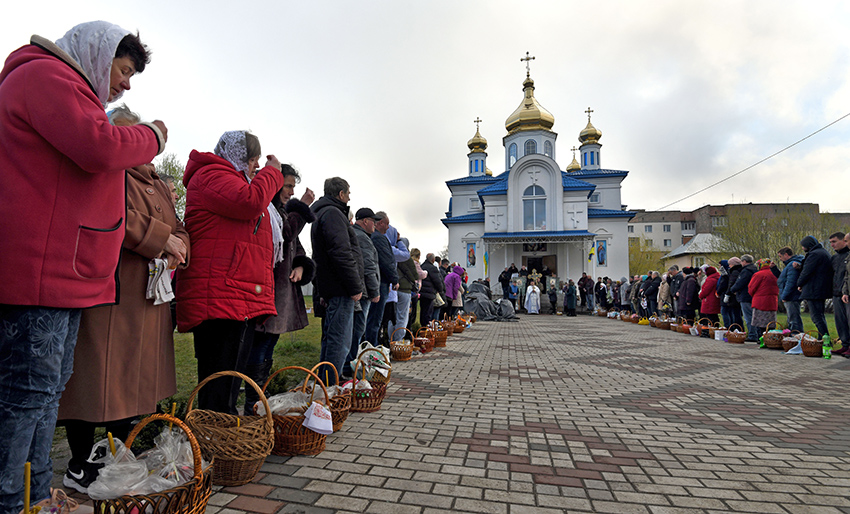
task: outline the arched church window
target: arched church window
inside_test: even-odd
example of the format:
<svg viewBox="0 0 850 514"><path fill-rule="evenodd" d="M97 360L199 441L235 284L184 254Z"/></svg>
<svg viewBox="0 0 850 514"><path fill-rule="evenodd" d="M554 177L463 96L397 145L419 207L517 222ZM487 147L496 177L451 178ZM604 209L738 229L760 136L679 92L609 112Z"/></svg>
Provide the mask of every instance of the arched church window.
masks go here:
<svg viewBox="0 0 850 514"><path fill-rule="evenodd" d="M523 194L523 226L525 230L546 230L546 197L544 189L540 186L535 184L526 188Z"/></svg>
<svg viewBox="0 0 850 514"><path fill-rule="evenodd" d="M509 148L509 165L512 166L517 160L517 145L514 143L512 143Z"/></svg>
<svg viewBox="0 0 850 514"><path fill-rule="evenodd" d="M525 144L524 151L525 149L524 155L529 155L537 153L536 150L536 141L535 141L531 139L525 142Z"/></svg>
<svg viewBox="0 0 850 514"><path fill-rule="evenodd" d="M547 157L552 157L552 145L550 141L545 141L544 144L544 155L549 156Z"/></svg>

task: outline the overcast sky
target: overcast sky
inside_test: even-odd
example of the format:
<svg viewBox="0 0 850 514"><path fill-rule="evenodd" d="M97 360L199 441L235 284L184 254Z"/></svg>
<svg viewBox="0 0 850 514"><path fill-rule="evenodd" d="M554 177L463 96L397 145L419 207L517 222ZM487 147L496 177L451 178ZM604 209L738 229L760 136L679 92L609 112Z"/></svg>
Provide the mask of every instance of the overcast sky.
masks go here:
<svg viewBox="0 0 850 514"><path fill-rule="evenodd" d="M0 19L0 53L6 55L38 34L54 41L79 22L103 19L138 32L153 51L153 60L122 100L146 119L162 119L169 128L168 150L184 162L192 148L210 152L223 131L248 128L259 137L264 150L297 167L305 177L295 194L308 185L320 196L325 177L340 176L351 182L351 205L388 211L392 223L424 253L443 249L448 234L442 223L450 195L444 181L467 175L467 141L475 134L474 118L481 117L481 134L489 141L488 166L496 175L504 170L504 121L521 102L525 51L536 57L530 66L538 101L555 116L557 161L565 169L587 119L583 111L591 106L594 125L602 131L603 167L631 171L623 186L623 202L630 207L654 210L744 168L850 112L850 2L746 1L417 1L116 2L8 2ZM783 154L714 189L670 208L691 210L702 205L747 202L816 202L831 213L849 211L847 170L850 159L850 117Z"/></svg>

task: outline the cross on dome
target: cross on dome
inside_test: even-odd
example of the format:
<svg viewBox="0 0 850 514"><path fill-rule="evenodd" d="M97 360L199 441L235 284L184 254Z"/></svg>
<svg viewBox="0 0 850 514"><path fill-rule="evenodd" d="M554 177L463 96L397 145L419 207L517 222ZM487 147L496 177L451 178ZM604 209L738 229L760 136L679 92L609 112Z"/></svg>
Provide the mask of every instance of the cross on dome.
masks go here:
<svg viewBox="0 0 850 514"><path fill-rule="evenodd" d="M479 123L483 121L483 120L480 119L480 117L476 117L476 118L474 121L474 122L476 125L476 129L478 132L479 128Z"/></svg>
<svg viewBox="0 0 850 514"><path fill-rule="evenodd" d="M588 109L585 111L584 111L588 116L588 120L590 123L591 117L591 113L595 112L589 108L588 106Z"/></svg>
<svg viewBox="0 0 850 514"><path fill-rule="evenodd" d="M534 56L530 56L530 52L526 52L526 57L520 59L520 60L525 62L526 63L527 73L527 77L530 77L530 61L535 59L535 57Z"/></svg>

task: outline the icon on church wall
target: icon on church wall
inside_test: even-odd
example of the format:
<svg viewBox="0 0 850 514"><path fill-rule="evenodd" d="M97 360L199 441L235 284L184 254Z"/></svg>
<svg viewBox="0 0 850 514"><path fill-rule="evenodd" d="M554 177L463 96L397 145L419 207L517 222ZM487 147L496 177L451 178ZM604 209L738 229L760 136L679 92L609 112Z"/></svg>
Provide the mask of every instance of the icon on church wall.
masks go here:
<svg viewBox="0 0 850 514"><path fill-rule="evenodd" d="M523 243L523 252L545 252L547 249L547 243Z"/></svg>
<svg viewBox="0 0 850 514"><path fill-rule="evenodd" d="M596 254L597 260L597 266L607 266L607 241L603 240L597 242Z"/></svg>
<svg viewBox="0 0 850 514"><path fill-rule="evenodd" d="M467 267L474 267L476 263L476 243L467 243Z"/></svg>

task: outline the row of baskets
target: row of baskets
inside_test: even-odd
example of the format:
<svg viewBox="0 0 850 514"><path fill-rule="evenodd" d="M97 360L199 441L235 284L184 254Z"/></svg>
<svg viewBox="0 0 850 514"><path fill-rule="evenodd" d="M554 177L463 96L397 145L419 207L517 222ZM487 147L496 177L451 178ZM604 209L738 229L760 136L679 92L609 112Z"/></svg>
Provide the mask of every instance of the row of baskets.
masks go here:
<svg viewBox="0 0 850 514"><path fill-rule="evenodd" d="M281 415L272 412L265 393L274 378L285 370L297 370L306 373L305 381L297 389L314 397L318 393L330 412L334 432L341 429L350 412L375 412L381 408L392 371L390 363L387 374L373 373L368 380L370 389L348 389L331 396L318 374L319 367L325 365L333 371L337 386L339 382L338 372L332 363L322 362L311 369L295 366L281 368L271 375L262 388L248 377L235 371L224 371L213 374L201 381L190 394L187 413L184 421L168 414L156 414L143 419L130 434L125 444L130 447L142 429L151 422L164 421L177 426L186 433L193 453L194 471L193 478L179 486L161 492L144 495L126 495L113 499L95 501L94 511L114 514L147 512L193 514L203 514L210 498L212 485L237 486L251 482L259 471L268 455L314 455L324 451L327 435L304 427L305 413ZM258 392L265 414L239 416L214 411L192 408L198 392L210 381L228 376L241 380ZM420 330L415 337L409 331L412 341L392 342L391 358L398 361L409 360L415 347L425 354L437 347L444 347L450 335L462 332L477 319L474 314L440 322ZM383 355L379 349L369 348L359 354L354 375L366 377L364 357L373 352Z"/></svg>
<svg viewBox="0 0 850 514"><path fill-rule="evenodd" d="M708 318L703 318L696 321L683 318L669 318L652 316L647 318L625 311L615 311L597 311L597 315L634 324L645 325L664 330L723 341L735 344L743 344L747 338L747 332L740 324L732 324L728 329L717 322L712 323ZM814 336L812 331L802 333L782 331L782 325L775 321L769 323L761 337L763 346L770 349L781 349L786 352L800 344L803 355L810 357L823 357L823 341Z"/></svg>

